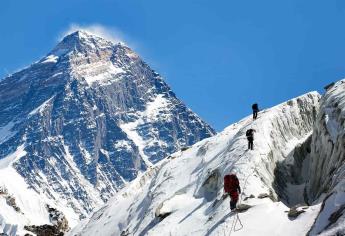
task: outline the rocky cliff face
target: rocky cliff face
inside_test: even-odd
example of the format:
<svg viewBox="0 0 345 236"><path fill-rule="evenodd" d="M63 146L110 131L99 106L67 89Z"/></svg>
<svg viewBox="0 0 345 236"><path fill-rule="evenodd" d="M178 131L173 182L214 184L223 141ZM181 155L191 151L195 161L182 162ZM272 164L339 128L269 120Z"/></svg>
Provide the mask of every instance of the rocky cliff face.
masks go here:
<svg viewBox="0 0 345 236"><path fill-rule="evenodd" d="M183 147L188 146L213 135L215 131L182 103L175 95L159 74L153 70L134 52L122 43L116 44L86 32L79 31L67 36L43 59L20 71L0 81L0 171L13 167L25 180L29 187L37 192L57 201L63 201L79 215L85 215L104 202L111 196L148 167Z"/></svg>

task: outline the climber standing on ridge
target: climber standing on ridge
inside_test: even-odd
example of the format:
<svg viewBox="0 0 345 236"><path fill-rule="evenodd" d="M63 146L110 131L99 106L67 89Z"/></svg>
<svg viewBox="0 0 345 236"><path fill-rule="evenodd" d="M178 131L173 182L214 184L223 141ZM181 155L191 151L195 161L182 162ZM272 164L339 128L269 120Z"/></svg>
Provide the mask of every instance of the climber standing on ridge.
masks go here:
<svg viewBox="0 0 345 236"><path fill-rule="evenodd" d="M248 142L248 150L253 150L254 133L255 132L257 132L253 129L249 129L246 131L246 135Z"/></svg>
<svg viewBox="0 0 345 236"><path fill-rule="evenodd" d="M259 104L255 103L252 105L253 115L253 120L256 120L257 118L257 117L259 110L258 105Z"/></svg>
<svg viewBox="0 0 345 236"><path fill-rule="evenodd" d="M239 193L241 193L241 191L239 181L236 175L234 174L224 175L224 194L225 196L230 195L231 200L230 201L230 207L231 211L235 211L236 209L236 205L238 201L239 197Z"/></svg>

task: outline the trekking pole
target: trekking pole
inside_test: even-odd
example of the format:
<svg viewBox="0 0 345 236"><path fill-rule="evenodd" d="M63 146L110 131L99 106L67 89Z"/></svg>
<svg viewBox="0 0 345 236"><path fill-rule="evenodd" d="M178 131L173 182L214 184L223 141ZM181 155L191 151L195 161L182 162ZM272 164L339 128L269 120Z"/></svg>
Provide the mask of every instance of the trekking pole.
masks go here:
<svg viewBox="0 0 345 236"><path fill-rule="evenodd" d="M226 236L226 230L228 229L228 225L225 219L225 226L223 225L222 227L223 231L223 235Z"/></svg>
<svg viewBox="0 0 345 236"><path fill-rule="evenodd" d="M240 219L238 212L236 212L236 216L234 220L233 225L230 231L229 236L231 236L232 231L237 231L243 228L244 227ZM246 187L246 186L248 182L249 177L253 175L256 170L257 166L260 163L258 162L257 162L254 167L254 169L252 173L248 174L248 176L246 177L244 185L240 195L239 204L241 204L242 200L242 196ZM239 222L241 226L240 229L236 230L237 221L238 222ZM268 155L266 154L259 154L262 155Z"/></svg>
<svg viewBox="0 0 345 236"><path fill-rule="evenodd" d="M236 225L234 227L234 231L238 231L239 230L243 228L244 227L241 221L238 213L237 214L237 221L236 224L237 224L238 221L240 223L241 227L240 229L236 230Z"/></svg>
<svg viewBox="0 0 345 236"><path fill-rule="evenodd" d="M236 212L236 216L233 221L229 234L229 236L231 236L231 235L233 231L237 231L243 228L244 227L241 220L240 219L238 212ZM240 197L239 204L241 204L242 200L242 198L244 191L245 190L250 176L251 176L257 171L257 167L259 164L259 162L256 162L254 166L254 168L252 172L248 174L248 175L245 179L245 184L244 182L243 188L241 192ZM235 229L238 221L241 226L241 228L237 230ZM266 154L261 154L260 152L260 156L263 155L268 155ZM245 154L240 157L245 156L246 156L246 154Z"/></svg>
<svg viewBox="0 0 345 236"><path fill-rule="evenodd" d="M238 212L236 215L235 221L236 220L233 227L232 231L234 231L235 232L240 230L244 227L241 221ZM238 222L240 223L241 227L238 229L236 229L236 226ZM231 231L230 234L229 236L231 235Z"/></svg>
<svg viewBox="0 0 345 236"><path fill-rule="evenodd" d="M229 236L231 236L232 232L235 232L243 228L244 227L239 217L239 213L237 211L234 219L233 222L231 229L229 233ZM236 231L236 226L238 222L240 223L241 227L237 230Z"/></svg>
<svg viewBox="0 0 345 236"><path fill-rule="evenodd" d="M243 228L244 227L240 219L238 212L236 212L236 215L233 221L233 223L231 229L229 233L229 236L231 236L232 232L235 231L239 231L237 230L236 229L237 222L239 222L241 226L241 228L239 230ZM248 182L249 177L253 175L252 174L256 171L256 168L258 164L257 162L254 167L254 169L252 173L248 174L248 175L245 180L245 182L243 186L243 188L240 195L239 203L240 205L242 201L242 197L245 189Z"/></svg>
<svg viewBox="0 0 345 236"><path fill-rule="evenodd" d="M223 235L226 236L226 233L227 225L224 227L223 225Z"/></svg>
<svg viewBox="0 0 345 236"><path fill-rule="evenodd" d="M229 236L231 236L232 232L234 231L234 227L236 224L237 219L236 216L233 220L231 228L229 234ZM238 213L237 214L238 216Z"/></svg>
<svg viewBox="0 0 345 236"><path fill-rule="evenodd" d="M253 175L257 169L257 165L258 166L260 162L256 162L254 166L254 168L252 172L248 174L248 175L245 180L245 183L244 183L242 191L241 191L239 204L241 204L242 200L242 197L247 184L249 179L249 177ZM267 153L265 154L261 154L260 152L260 155L267 155Z"/></svg>

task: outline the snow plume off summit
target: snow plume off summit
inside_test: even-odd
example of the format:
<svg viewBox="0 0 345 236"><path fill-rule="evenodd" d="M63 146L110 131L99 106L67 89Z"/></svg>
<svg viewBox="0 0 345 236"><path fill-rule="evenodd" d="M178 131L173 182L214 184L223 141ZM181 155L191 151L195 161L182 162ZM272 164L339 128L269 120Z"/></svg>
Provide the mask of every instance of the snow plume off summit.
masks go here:
<svg viewBox="0 0 345 236"><path fill-rule="evenodd" d="M116 44L84 31L77 31L65 37L46 57L24 69L0 81L0 184L16 201L20 214L7 204L0 205L0 230L3 224L9 231L21 234L24 225L37 225L52 224L48 207L54 207L63 212L71 226L96 208L102 205L116 192L153 164L184 147L189 146L203 139L214 135L215 131L182 103L175 95L159 74L153 70L130 48L120 43Z"/></svg>

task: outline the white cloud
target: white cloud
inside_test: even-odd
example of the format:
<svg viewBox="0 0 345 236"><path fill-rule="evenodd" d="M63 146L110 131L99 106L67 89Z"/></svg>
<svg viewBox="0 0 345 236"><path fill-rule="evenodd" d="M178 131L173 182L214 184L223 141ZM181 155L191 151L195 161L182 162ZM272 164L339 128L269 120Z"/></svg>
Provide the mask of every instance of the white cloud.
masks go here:
<svg viewBox="0 0 345 236"><path fill-rule="evenodd" d="M118 43L120 42L125 44L128 45L128 41L126 36L119 30L114 27L110 27L104 26L100 24L94 24L86 25L74 24L74 23L69 26L67 30L66 30L60 35L59 40L60 40L67 35L72 33L78 30L83 30L101 37L111 41L114 43Z"/></svg>

